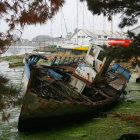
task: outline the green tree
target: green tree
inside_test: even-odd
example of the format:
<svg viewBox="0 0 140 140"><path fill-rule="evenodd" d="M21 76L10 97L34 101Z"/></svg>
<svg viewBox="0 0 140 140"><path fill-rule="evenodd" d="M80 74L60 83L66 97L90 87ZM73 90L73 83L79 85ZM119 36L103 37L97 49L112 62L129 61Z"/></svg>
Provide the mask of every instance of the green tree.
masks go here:
<svg viewBox="0 0 140 140"><path fill-rule="evenodd" d="M86 1L88 6L88 8L93 14L98 15L104 14L103 15L109 18L107 19L111 21L112 15L118 14L122 14L122 19L119 25L120 28L123 28L127 26L131 26L137 23L139 19L140 15L140 0L80 0L81 2ZM115 46L105 47L105 50L106 48L105 54L108 58L102 70L98 75L96 78L97 78L97 81L100 81L102 76L105 74L107 69L109 65L113 59L123 59L125 58L127 60L133 57L138 58L136 57L140 56L140 34L136 35L134 33L128 32L128 37L134 41L128 47L119 45L114 47Z"/></svg>
<svg viewBox="0 0 140 140"><path fill-rule="evenodd" d="M113 15L118 14L122 14L122 18L123 17L119 25L120 28L123 28L127 26L131 26L137 23L140 17L140 0L81 0L82 2L85 1L87 2L88 8L92 13L96 15L100 15L103 14L103 15L108 17L108 20L111 20L112 16ZM135 56L135 57L140 56L140 34L136 35L134 33L128 32L128 38L132 39L133 41L130 46L126 47L119 46L115 47L111 47L107 48L106 56L110 56L114 59L115 58L124 58L129 59Z"/></svg>
<svg viewBox="0 0 140 140"><path fill-rule="evenodd" d="M138 0L80 0L82 1L86 1L88 6L88 8L93 14L97 14L98 15L103 14L103 15L108 17L109 20L111 20L112 15L115 14L121 13L123 18L122 19L122 20L119 26L122 28L126 26L131 26L137 23L138 21L139 16L140 18L140 1Z"/></svg>

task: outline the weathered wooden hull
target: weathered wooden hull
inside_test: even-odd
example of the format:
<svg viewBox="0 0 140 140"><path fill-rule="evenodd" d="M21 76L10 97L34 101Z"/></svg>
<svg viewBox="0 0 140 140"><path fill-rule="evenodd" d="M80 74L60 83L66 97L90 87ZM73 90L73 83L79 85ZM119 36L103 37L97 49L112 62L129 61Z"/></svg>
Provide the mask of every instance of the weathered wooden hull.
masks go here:
<svg viewBox="0 0 140 140"><path fill-rule="evenodd" d="M92 117L100 112L109 108L118 100L119 96L114 96L114 98L108 99L90 104L82 103L76 103L65 101L62 102L54 100L48 100L38 97L36 94L29 92L25 95L24 99L20 115L19 119L18 126L19 131L30 131L38 129L47 129L51 127L56 127L57 125L61 125L67 123L75 122Z"/></svg>
<svg viewBox="0 0 140 140"><path fill-rule="evenodd" d="M27 131L39 129L46 129L51 127L55 127L66 123L70 123L75 121L79 121L87 118L92 117L102 111L112 107L112 104L116 103L124 90L123 87L124 82L126 83L127 79L124 79L121 85L123 88L118 90L113 87L118 81L115 83L110 83L120 78L115 79L111 78L111 79L107 78L107 79L97 83L91 84L84 79L75 76L75 66L67 66L60 65L55 67L49 66L35 65L36 61L37 61L36 56L34 60L35 64L32 64L33 57L25 61L25 82L24 86L25 94L21 111L19 118L18 127L19 131ZM82 86L82 89L78 88Z"/></svg>

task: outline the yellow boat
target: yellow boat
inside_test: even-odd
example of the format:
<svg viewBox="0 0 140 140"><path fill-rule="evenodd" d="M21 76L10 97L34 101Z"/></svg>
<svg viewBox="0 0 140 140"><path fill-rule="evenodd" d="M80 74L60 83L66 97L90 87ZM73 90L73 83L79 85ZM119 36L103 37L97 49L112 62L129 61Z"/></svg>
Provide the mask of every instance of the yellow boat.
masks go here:
<svg viewBox="0 0 140 140"><path fill-rule="evenodd" d="M88 51L89 50L89 46L78 46L74 47L75 50L79 50Z"/></svg>
<svg viewBox="0 0 140 140"><path fill-rule="evenodd" d="M70 44L72 45L63 46L59 46L59 48L64 49L75 50L88 51L89 50L89 46L87 45L74 45Z"/></svg>

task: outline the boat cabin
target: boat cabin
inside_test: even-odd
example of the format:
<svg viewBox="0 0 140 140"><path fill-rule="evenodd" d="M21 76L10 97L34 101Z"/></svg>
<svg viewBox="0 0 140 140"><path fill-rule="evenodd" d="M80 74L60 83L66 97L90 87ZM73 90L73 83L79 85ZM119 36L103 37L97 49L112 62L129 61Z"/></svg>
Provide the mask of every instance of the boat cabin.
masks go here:
<svg viewBox="0 0 140 140"><path fill-rule="evenodd" d="M100 48L102 47L96 45L92 45L88 51L85 59L85 63L83 63L79 64L77 68L76 69L75 73L80 76L92 83L94 80L97 74L98 73L100 72L104 64L106 59L103 55L103 50L104 52L103 48Z"/></svg>

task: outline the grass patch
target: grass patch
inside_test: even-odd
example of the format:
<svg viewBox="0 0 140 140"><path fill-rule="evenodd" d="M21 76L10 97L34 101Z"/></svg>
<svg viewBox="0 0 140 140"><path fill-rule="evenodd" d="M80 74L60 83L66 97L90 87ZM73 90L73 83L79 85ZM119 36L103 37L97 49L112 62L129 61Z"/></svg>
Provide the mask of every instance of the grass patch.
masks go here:
<svg viewBox="0 0 140 140"><path fill-rule="evenodd" d="M59 129L55 129L43 132L33 133L34 134L29 133L25 135L25 133L22 133L20 136L20 140L38 140L36 139L43 140L66 140L64 139L71 140L113 140L118 138L123 134L131 132L136 132L140 131L140 129L138 126L134 126L134 125L130 123L125 121L121 121L120 119L116 118L96 118L84 123L76 124L71 124L71 126L68 126L62 127Z"/></svg>
<svg viewBox="0 0 140 140"><path fill-rule="evenodd" d="M2 60L12 62L23 62L23 57L19 56L5 56L7 57L2 57Z"/></svg>
<svg viewBox="0 0 140 140"><path fill-rule="evenodd" d="M65 52L63 53L56 53L44 55L42 55L48 58L48 61L41 60L40 59L39 64L46 65L50 65L51 60L55 57L59 58L62 57L62 62L64 58L68 58L71 57L71 59L75 57L75 58L82 57L80 58L85 57L85 54L75 55L74 55L69 52ZM11 63L23 62L23 57L24 59L25 55L20 55L18 56L10 56L2 57L1 60L6 61L13 62ZM28 55L32 55L30 54L25 54Z"/></svg>
<svg viewBox="0 0 140 140"><path fill-rule="evenodd" d="M139 100L135 101L131 100L133 101L129 100L131 101L127 100L129 101L123 101L118 103L110 112L115 113L120 113L131 114L135 114L140 113L140 108L139 110L140 105L140 101Z"/></svg>

